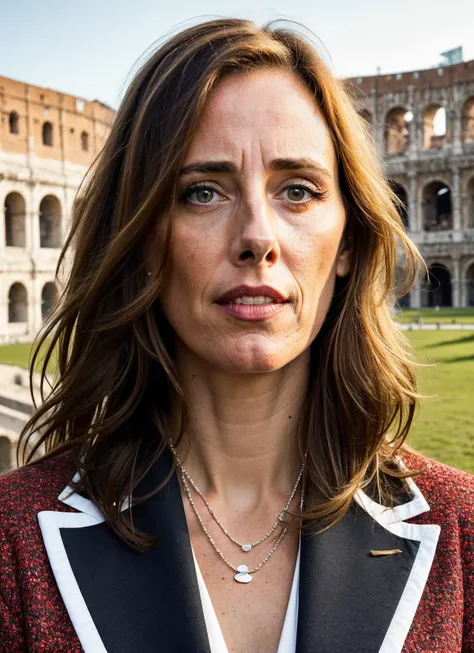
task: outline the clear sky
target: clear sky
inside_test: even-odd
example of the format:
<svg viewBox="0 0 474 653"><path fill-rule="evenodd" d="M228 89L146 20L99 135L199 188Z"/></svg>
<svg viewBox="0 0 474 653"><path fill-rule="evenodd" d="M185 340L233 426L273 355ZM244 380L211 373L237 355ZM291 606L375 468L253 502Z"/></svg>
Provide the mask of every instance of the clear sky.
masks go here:
<svg viewBox="0 0 474 653"><path fill-rule="evenodd" d="M183 27L212 18L229 16L252 19L259 24L271 19L288 18L302 23L311 30L325 51L325 57L335 74L343 77L375 74L378 65L382 73L429 68L441 62L440 52L463 45L465 60L474 59L474 2L469 0L399 0L392 2L381 0L222 0L48 0L0 0L1 35L0 40L0 75L55 89L88 99L99 99L116 108L138 60L151 45Z"/></svg>

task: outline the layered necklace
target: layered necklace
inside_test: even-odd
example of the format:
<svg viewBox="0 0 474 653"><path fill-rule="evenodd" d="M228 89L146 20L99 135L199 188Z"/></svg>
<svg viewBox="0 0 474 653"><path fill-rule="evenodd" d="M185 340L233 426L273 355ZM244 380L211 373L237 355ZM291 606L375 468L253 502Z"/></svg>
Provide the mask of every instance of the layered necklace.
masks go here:
<svg viewBox="0 0 474 653"><path fill-rule="evenodd" d="M206 498L198 488L184 467L171 442L169 442L169 447L175 458L176 462L187 497L202 529L213 548L227 566L235 572L234 579L240 583L250 583L253 579L252 575L261 569L272 556L288 531L288 526L284 525L286 514L294 498L301 480L303 479L299 507L302 514L304 502L304 471L306 460L306 454L296 481L285 507L281 510L275 522L269 531L257 541L250 543L242 543L231 535L219 519ZM266 541L275 531L279 525L283 528L273 546L259 565L249 570L248 565L243 564L236 566L229 562L216 544L203 521L191 494L190 485L201 498L206 506L210 514L221 530L232 543L239 547L241 551L247 553Z"/></svg>

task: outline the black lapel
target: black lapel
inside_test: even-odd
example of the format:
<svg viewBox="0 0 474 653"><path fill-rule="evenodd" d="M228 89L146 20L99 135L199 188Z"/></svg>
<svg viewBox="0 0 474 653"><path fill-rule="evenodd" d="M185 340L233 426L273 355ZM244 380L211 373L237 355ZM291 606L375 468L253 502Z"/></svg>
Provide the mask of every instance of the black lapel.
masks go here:
<svg viewBox="0 0 474 653"><path fill-rule="evenodd" d="M354 506L339 523L320 534L303 535L301 546L299 609L296 653L375 653L379 651L406 584L420 543L390 533L376 522L361 508ZM374 557L369 554L371 549L384 550L401 548L404 553L391 556Z"/></svg>
<svg viewBox="0 0 474 653"><path fill-rule="evenodd" d="M74 575L92 618L107 651L111 653L170 653L176 651L182 653L210 653L210 648L202 608L179 484L175 474L164 489L133 510L135 526L140 530L158 534L158 546L149 552L138 553L126 545L103 523L81 528L61 528L61 535ZM154 488L160 480L165 478L171 466L171 454L166 450L140 487L140 495Z"/></svg>

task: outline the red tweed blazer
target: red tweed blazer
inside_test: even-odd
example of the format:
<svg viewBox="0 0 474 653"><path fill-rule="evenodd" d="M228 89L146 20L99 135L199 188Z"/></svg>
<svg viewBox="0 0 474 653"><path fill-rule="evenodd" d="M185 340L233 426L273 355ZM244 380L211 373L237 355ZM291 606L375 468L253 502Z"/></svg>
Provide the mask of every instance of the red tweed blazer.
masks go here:
<svg viewBox="0 0 474 653"><path fill-rule="evenodd" d="M156 549L145 554L133 551L112 534L96 507L85 497L65 491L75 471L67 454L34 466L19 469L0 477L0 652L5 653L153 653L210 653L179 487L175 475L163 491L137 508L136 523L161 534ZM404 462L413 468L425 464L425 471L412 482L406 503L388 510L359 491L351 514L323 534L302 539L296 653L474 653L474 476L437 463L403 454ZM169 469L170 461L160 459L142 488L154 487L158 478ZM402 548L402 555L371 557L370 549Z"/></svg>

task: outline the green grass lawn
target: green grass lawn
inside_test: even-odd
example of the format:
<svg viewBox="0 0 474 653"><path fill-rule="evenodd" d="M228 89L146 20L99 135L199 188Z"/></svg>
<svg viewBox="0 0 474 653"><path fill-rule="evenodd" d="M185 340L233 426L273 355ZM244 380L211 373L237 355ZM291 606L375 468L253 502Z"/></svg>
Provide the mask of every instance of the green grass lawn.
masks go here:
<svg viewBox="0 0 474 653"><path fill-rule="evenodd" d="M425 308L420 310L414 309L405 309L399 313L397 318L399 322L403 323L416 322L421 316L425 323L451 323L454 321L460 324L474 324L474 308L440 308L439 312L433 308Z"/></svg>
<svg viewBox="0 0 474 653"><path fill-rule="evenodd" d="M427 455L453 466L474 473L474 331L412 331L405 332L416 352L418 361L425 363L438 363L434 367L418 369L419 390L422 394L435 396L423 400L418 414L415 419L408 441L414 447Z"/></svg>
<svg viewBox="0 0 474 653"><path fill-rule="evenodd" d="M408 441L414 447L429 456L458 468L474 473L474 331L463 331L410 331L405 333L414 348L419 361L425 363L437 363L435 367L417 369L420 388L422 395L434 395L433 398L424 399L414 422ZM0 346L0 362L9 363L26 367L31 346L27 344Z"/></svg>
<svg viewBox="0 0 474 653"><path fill-rule="evenodd" d="M24 368L28 368L29 358L31 350L31 343L17 343L19 344L4 345L0 347L0 363L4 363L19 366ZM35 368L39 372L41 368L41 360L40 358ZM50 362L49 368L50 372L52 366Z"/></svg>

